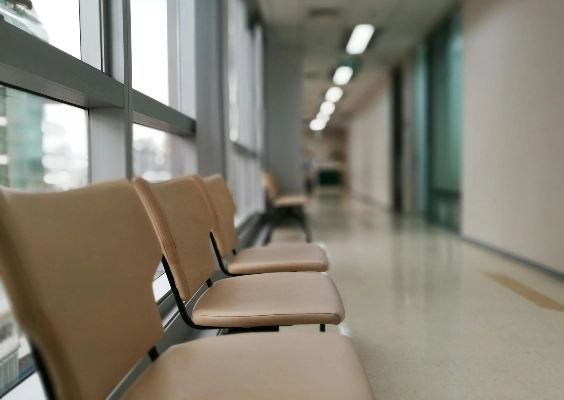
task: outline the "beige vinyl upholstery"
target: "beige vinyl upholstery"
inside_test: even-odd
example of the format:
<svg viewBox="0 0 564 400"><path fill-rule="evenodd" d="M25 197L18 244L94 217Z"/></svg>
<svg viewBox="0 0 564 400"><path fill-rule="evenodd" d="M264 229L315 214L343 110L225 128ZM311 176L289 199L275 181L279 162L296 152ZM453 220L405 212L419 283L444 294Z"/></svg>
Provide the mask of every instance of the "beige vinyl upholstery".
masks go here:
<svg viewBox="0 0 564 400"><path fill-rule="evenodd" d="M157 183L150 183L139 177L133 178L133 183L142 200L149 214L160 239L163 253L166 257L170 267L180 295L184 301L189 300L197 291L215 272L215 264L212 254L209 250L209 236L212 226L212 217L195 177L188 176Z"/></svg>
<svg viewBox="0 0 564 400"><path fill-rule="evenodd" d="M159 339L164 332L152 292L152 280L161 256L161 250L153 228L140 200L129 182L124 179L61 193L25 193L3 189L0 195L0 267L18 321L36 346L48 369L58 399L104 399L126 373L134 366Z"/></svg>
<svg viewBox="0 0 564 400"><path fill-rule="evenodd" d="M122 400L152 399L237 400L349 400L374 400L374 396L365 372L350 340L346 337L328 333L293 332L289 333L252 333L205 339L173 347L159 358L151 369L146 371L124 396Z"/></svg>
<svg viewBox="0 0 564 400"><path fill-rule="evenodd" d="M233 197L225 181L221 176L216 174L202 179L203 183L202 192L210 206L210 210L214 215L214 223L212 227L212 231L218 247L221 257L225 258L236 248L239 242L237 232L234 223L236 208Z"/></svg>
<svg viewBox="0 0 564 400"><path fill-rule="evenodd" d="M301 271L313 271L322 272L328 269L328 261L324 250L315 244L293 243L285 243L273 246L243 249L232 258L227 266L229 272L235 274L252 274L276 272ZM203 178L204 186L202 191L210 207L210 212L214 214L214 223L212 229L220 254L225 259L238 244L238 236L234 225L235 205L232 195L224 179L219 174Z"/></svg>
<svg viewBox="0 0 564 400"><path fill-rule="evenodd" d="M278 321L282 321L286 324L337 324L345 317L342 302L332 281L326 276L318 274L294 273L288 276L282 273L260 276L243 276L217 282L202 295L194 307L192 314L193 321L198 325L224 327L243 327L273 325ZM212 216L203 194L204 183L199 176L194 175L157 183L149 183L141 178L134 178L133 182L149 213L162 244L163 251L171 268L181 297L185 300L189 300L197 290L216 270L209 243L209 235L212 228ZM302 302L297 306L298 299ZM318 322L321 318L324 322Z"/></svg>
<svg viewBox="0 0 564 400"><path fill-rule="evenodd" d="M320 274L290 272L282 273L253 275L231 278L218 281L201 296L195 305L192 314L194 322L201 325L227 327L240 327L277 326L303 324L338 324L345 318L345 312L338 292L334 284L328 276Z"/></svg>
<svg viewBox="0 0 564 400"><path fill-rule="evenodd" d="M229 272L235 274L252 274L277 272L308 271L323 272L328 269L329 262L324 250L319 245L308 243L302 243L288 242L286 243L278 243L263 247L248 248L240 251L230 260L227 267Z"/></svg>
<svg viewBox="0 0 564 400"><path fill-rule="evenodd" d="M162 336L163 329L152 291L152 279L162 252L154 229L132 185L124 179L61 193L33 194L4 190L0 194L0 267L18 321L36 345L46 364L57 399L105 399L115 386ZM335 399L352 398L362 400L374 399L367 377L349 338L325 333L262 333L210 338L172 347L161 355L126 392L124 399L250 399Z"/></svg>
<svg viewBox="0 0 564 400"><path fill-rule="evenodd" d="M262 172L261 175L263 187L265 188L268 199L272 202L276 201L275 200L278 196L278 188L276 180L273 174L271 173L266 172Z"/></svg>
<svg viewBox="0 0 564 400"><path fill-rule="evenodd" d="M280 195L276 179L272 173L262 172L262 181L268 197L272 206L276 208L297 207L301 207L306 205L308 200L307 197L301 194L288 194Z"/></svg>
<svg viewBox="0 0 564 400"><path fill-rule="evenodd" d="M306 205L308 200L306 196L301 194L291 194L287 195L283 195L278 197L274 200L274 206L278 208L291 207L301 207Z"/></svg>

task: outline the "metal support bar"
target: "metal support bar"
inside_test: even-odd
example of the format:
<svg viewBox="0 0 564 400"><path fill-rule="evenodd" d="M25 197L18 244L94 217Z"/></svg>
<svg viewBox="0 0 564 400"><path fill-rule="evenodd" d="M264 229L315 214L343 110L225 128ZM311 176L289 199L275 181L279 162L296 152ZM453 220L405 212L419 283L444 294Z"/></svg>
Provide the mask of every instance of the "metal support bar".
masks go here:
<svg viewBox="0 0 564 400"><path fill-rule="evenodd" d="M178 309L180 315L186 324L192 328L197 329L220 329L223 327L216 326L212 327L208 326L198 325L193 322L186 309L184 302L180 296L171 270L165 256L163 254L162 258L162 262L165 272L170 284L173 295L177 304Z"/></svg>
<svg viewBox="0 0 564 400"><path fill-rule="evenodd" d="M154 362L158 359L159 355L158 351L154 345L149 351L148 354L152 362Z"/></svg>
<svg viewBox="0 0 564 400"><path fill-rule="evenodd" d="M54 389L52 381L46 368L45 364L41 355L33 343L29 339L32 355L34 361L35 367L39 375L44 391L45 395L48 400L55 400L56 398Z"/></svg>
<svg viewBox="0 0 564 400"><path fill-rule="evenodd" d="M320 324L320 332L325 332L326 330L325 324Z"/></svg>
<svg viewBox="0 0 564 400"><path fill-rule="evenodd" d="M271 242L271 238L273 233L280 221L282 217L280 210L275 209L271 209L273 210L271 211L273 215L271 219L267 234L265 240L263 244L265 245Z"/></svg>
<svg viewBox="0 0 564 400"><path fill-rule="evenodd" d="M210 232L210 240L211 240L214 251L215 257L223 273L230 277L241 276L247 275L245 274L233 274L228 271L223 262L223 260L217 246L217 243L214 237L213 233Z"/></svg>
<svg viewBox="0 0 564 400"><path fill-rule="evenodd" d="M304 233L306 237L306 242L309 243L312 241L312 235L311 230L307 222L307 218L304 211L302 207L291 207L290 212L298 222L304 232Z"/></svg>
<svg viewBox="0 0 564 400"><path fill-rule="evenodd" d="M176 110L134 89L132 93L133 99L133 122L181 136L190 137L195 137L195 120Z"/></svg>

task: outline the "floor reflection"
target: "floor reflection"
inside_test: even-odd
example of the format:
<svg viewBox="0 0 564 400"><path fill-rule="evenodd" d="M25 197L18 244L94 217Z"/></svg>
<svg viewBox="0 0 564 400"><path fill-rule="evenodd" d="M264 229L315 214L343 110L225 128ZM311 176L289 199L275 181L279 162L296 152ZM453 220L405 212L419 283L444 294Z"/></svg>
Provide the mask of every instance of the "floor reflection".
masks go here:
<svg viewBox="0 0 564 400"><path fill-rule="evenodd" d="M328 331L350 336L361 356L378 399L474 399L561 398L564 388L562 379L564 351L564 314L540 307L487 277L484 272L503 273L564 305L564 284L546 275L464 241L454 234L429 225L419 218L394 216L381 209L344 197L333 197L314 199L309 210L315 241L323 242L327 248L331 264L329 274L335 282L345 303L346 319L341 326L328 326ZM303 234L296 228L287 225L274 233L273 241L303 240ZM316 330L316 327L290 327L283 330Z"/></svg>

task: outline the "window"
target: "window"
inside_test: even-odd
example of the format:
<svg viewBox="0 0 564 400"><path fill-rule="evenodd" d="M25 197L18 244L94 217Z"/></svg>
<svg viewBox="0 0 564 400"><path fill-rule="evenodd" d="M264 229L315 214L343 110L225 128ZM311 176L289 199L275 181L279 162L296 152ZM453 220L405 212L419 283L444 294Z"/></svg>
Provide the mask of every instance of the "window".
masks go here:
<svg viewBox="0 0 564 400"><path fill-rule="evenodd" d="M165 104L169 105L169 61L167 33L167 0L131 0L132 71L133 88Z"/></svg>
<svg viewBox="0 0 564 400"><path fill-rule="evenodd" d="M87 114L84 110L15 89L0 85L0 185L24 190L43 191L65 190L86 185L88 181L88 151Z"/></svg>
<svg viewBox="0 0 564 400"><path fill-rule="evenodd" d="M236 223L240 223L253 214L262 210L264 206L264 195L261 183L261 173L260 157L262 152L264 131L263 59L263 35L262 28L258 25L250 26L247 8L244 2L240 0L228 2L228 19L227 74L228 80L227 85L229 118L226 143L227 167L227 181L233 193L237 206Z"/></svg>
<svg viewBox="0 0 564 400"><path fill-rule="evenodd" d="M23 190L38 191L56 191L79 187L88 184L88 150L87 113L83 110L19 90L0 85L0 185ZM0 281L0 398L8 390L35 371L29 344L15 323L4 288Z"/></svg>
<svg viewBox="0 0 564 400"><path fill-rule="evenodd" d="M81 59L79 0L59 0L55 1L41 0L0 0L0 13L4 18L5 21L33 35L59 49L77 58Z"/></svg>
<svg viewBox="0 0 564 400"><path fill-rule="evenodd" d="M133 171L136 176L140 176L149 181L165 181L172 177L171 168L172 170L170 134L165 132L140 125L134 123L133 128Z"/></svg>

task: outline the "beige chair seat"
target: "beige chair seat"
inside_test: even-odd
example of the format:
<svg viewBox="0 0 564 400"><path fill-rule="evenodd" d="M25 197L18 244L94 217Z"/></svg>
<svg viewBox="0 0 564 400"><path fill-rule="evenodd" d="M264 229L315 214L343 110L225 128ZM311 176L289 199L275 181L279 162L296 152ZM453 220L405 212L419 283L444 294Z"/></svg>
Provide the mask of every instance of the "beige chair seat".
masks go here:
<svg viewBox="0 0 564 400"><path fill-rule="evenodd" d="M200 325L218 327L240 327L277 326L307 324L339 324L344 318L345 313L338 291L330 278L322 274L293 272L282 272L270 274L250 275L225 279L218 281L201 296L195 305L192 314L192 318L195 323Z"/></svg>
<svg viewBox="0 0 564 400"><path fill-rule="evenodd" d="M306 196L299 194L291 194L287 195L283 195L275 198L273 202L275 207L301 207L306 205L308 200Z"/></svg>
<svg viewBox="0 0 564 400"><path fill-rule="evenodd" d="M158 358L133 385L124 396L124 400L146 399L243 400L267 399L272 400L305 399L312 400L373 400L374 396L362 365L349 338L333 334L319 334L304 332L286 333L253 333L204 339L172 347Z"/></svg>
<svg viewBox="0 0 564 400"><path fill-rule="evenodd" d="M263 247L258 247L241 250L230 261L227 267L228 271L233 274L253 274L279 272L308 271L322 272L328 270L328 260L324 250L318 245L307 243L278 243Z"/></svg>

